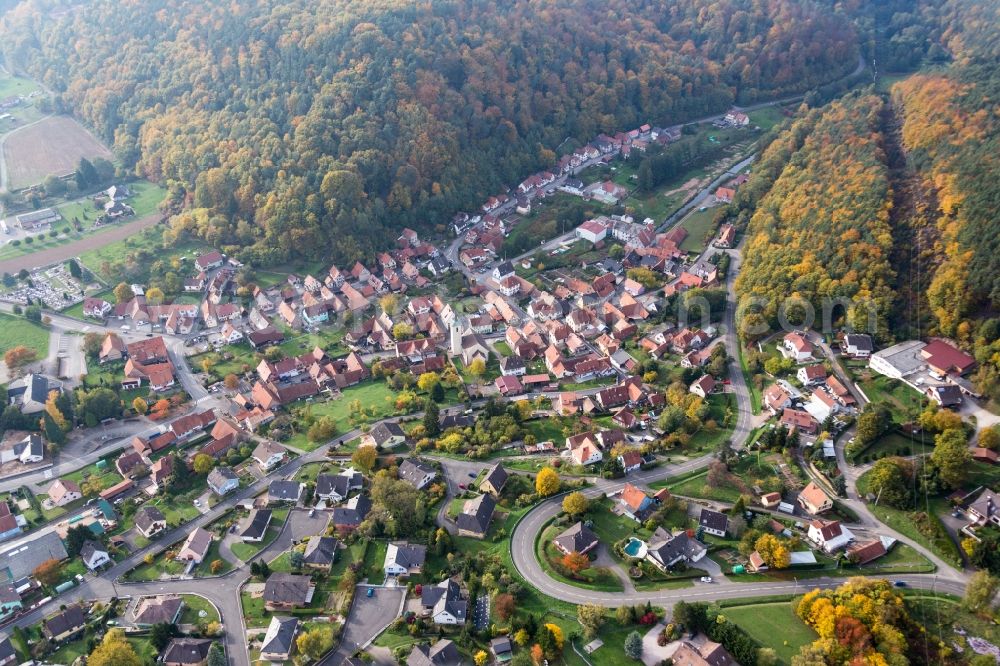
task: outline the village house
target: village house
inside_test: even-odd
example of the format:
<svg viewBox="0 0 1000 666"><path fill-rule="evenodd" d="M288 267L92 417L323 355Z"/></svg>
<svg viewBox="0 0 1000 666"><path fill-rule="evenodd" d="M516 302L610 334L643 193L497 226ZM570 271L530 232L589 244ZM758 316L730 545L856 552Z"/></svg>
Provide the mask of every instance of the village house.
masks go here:
<svg viewBox="0 0 1000 666"><path fill-rule="evenodd" d="M261 642L260 656L262 660L279 663L289 660L295 647L299 624L298 618L273 615L271 619L266 632Z"/></svg>
<svg viewBox="0 0 1000 666"><path fill-rule="evenodd" d="M666 572L680 562L695 563L701 560L707 554L707 547L688 535L687 531L681 531L676 534L672 534L659 526L647 543L647 551L645 559L662 572Z"/></svg>
<svg viewBox="0 0 1000 666"><path fill-rule="evenodd" d="M239 531L240 539L245 542L256 543L262 541L266 533L272 519L272 511L269 509L255 509L250 512L248 517L241 523Z"/></svg>
<svg viewBox="0 0 1000 666"><path fill-rule="evenodd" d="M113 562L109 552L102 544L92 540L86 540L81 548L79 554L85 566L91 571L95 571Z"/></svg>
<svg viewBox="0 0 1000 666"><path fill-rule="evenodd" d="M811 342L808 341L803 333L796 331L786 334L782 340L780 350L783 355L799 363L804 363L813 360L813 354L814 348Z"/></svg>
<svg viewBox="0 0 1000 666"><path fill-rule="evenodd" d="M585 554L599 545L599 538L587 527L583 523L579 521L561 533L553 540L555 547L564 554L569 554L574 552Z"/></svg>
<svg viewBox="0 0 1000 666"><path fill-rule="evenodd" d="M178 561L188 562L197 565L204 561L211 546L213 539L212 534L203 528L196 527L190 533L181 546L175 557Z"/></svg>
<svg viewBox="0 0 1000 666"><path fill-rule="evenodd" d="M498 462L489 468L479 487L482 492L490 494L498 498L507 482L509 475L501 463Z"/></svg>
<svg viewBox="0 0 1000 666"><path fill-rule="evenodd" d="M383 568L386 576L403 576L420 574L426 559L426 546L421 544L410 544L406 542L388 543Z"/></svg>
<svg viewBox="0 0 1000 666"><path fill-rule="evenodd" d="M817 519L810 522L807 534L808 539L828 554L833 553L845 547L854 539L854 535L838 521L825 521Z"/></svg>
<svg viewBox="0 0 1000 666"><path fill-rule="evenodd" d="M47 494L52 505L56 507L61 507L73 502L82 498L82 490L78 484L68 479L57 479L48 489Z"/></svg>
<svg viewBox="0 0 1000 666"><path fill-rule="evenodd" d="M165 515L156 507L147 505L140 508L135 514L133 519L137 530L148 539L163 531L167 528L167 521Z"/></svg>
<svg viewBox="0 0 1000 666"><path fill-rule="evenodd" d="M786 408L781 412L780 423L782 426L802 432L807 434L814 435L818 432L819 424L817 421L809 412L797 409L790 408Z"/></svg>
<svg viewBox="0 0 1000 666"><path fill-rule="evenodd" d="M490 526L496 505L496 501L493 496L488 493L484 493L472 499L466 500L461 513L455 519L459 536L468 536L476 538L484 538Z"/></svg>
<svg viewBox="0 0 1000 666"><path fill-rule="evenodd" d="M874 349L872 338L868 334L849 333L844 336L842 347L843 353L854 358L866 358L870 357Z"/></svg>
<svg viewBox="0 0 1000 666"><path fill-rule="evenodd" d="M799 493L798 502L802 509L812 515L818 515L833 508L833 501L815 482L811 482Z"/></svg>
<svg viewBox="0 0 1000 666"><path fill-rule="evenodd" d="M337 474L321 474L316 477L315 494L316 499L326 502L328 506L346 500L350 493L363 487L363 474L352 469L347 469Z"/></svg>
<svg viewBox="0 0 1000 666"><path fill-rule="evenodd" d="M411 485L418 490L421 490L432 482L437 476L437 470L428 464L413 458L406 458L399 466L397 471L398 477Z"/></svg>
<svg viewBox="0 0 1000 666"><path fill-rule="evenodd" d="M275 442L269 440L265 440L257 445L252 454L252 457L265 472L269 471L282 463L285 459L287 452L285 448Z"/></svg>
<svg viewBox="0 0 1000 666"><path fill-rule="evenodd" d="M218 496L223 496L239 488L239 479L235 472L229 467L220 465L213 468L207 477L207 483L210 489Z"/></svg>
<svg viewBox="0 0 1000 666"><path fill-rule="evenodd" d="M699 520L699 527L705 532L712 535L725 538L728 528L728 518L726 514L706 508L702 508Z"/></svg>
<svg viewBox="0 0 1000 666"><path fill-rule="evenodd" d="M206 666L209 650L214 641L210 639L182 638L172 638L163 652L162 659L164 666Z"/></svg>
<svg viewBox="0 0 1000 666"><path fill-rule="evenodd" d="M649 511L654 505L654 500L638 487L634 486L630 483L626 483L625 487L620 492L618 502L622 514L638 522L642 522L647 516Z"/></svg>
<svg viewBox="0 0 1000 666"><path fill-rule="evenodd" d="M306 607L311 602L316 587L310 576L276 572L268 577L264 587L263 596L265 609L272 611L287 610Z"/></svg>
<svg viewBox="0 0 1000 666"><path fill-rule="evenodd" d="M462 594L461 586L454 580L449 578L433 586L424 585L421 594L421 604L424 616L430 618L434 624L443 625L460 625L466 623L468 601Z"/></svg>
<svg viewBox="0 0 1000 666"><path fill-rule="evenodd" d="M303 554L303 566L311 570L329 573L335 561L339 543L337 539L331 536L315 535L308 538Z"/></svg>
<svg viewBox="0 0 1000 666"><path fill-rule="evenodd" d="M406 442L406 435L399 423L383 421L370 430L368 433L363 436L360 443L365 446L374 446L380 449L389 449Z"/></svg>
<svg viewBox="0 0 1000 666"><path fill-rule="evenodd" d="M714 378L710 375L706 374L701 377L693 383L691 385L689 389L690 392L703 398L707 398L715 389L716 385Z"/></svg>

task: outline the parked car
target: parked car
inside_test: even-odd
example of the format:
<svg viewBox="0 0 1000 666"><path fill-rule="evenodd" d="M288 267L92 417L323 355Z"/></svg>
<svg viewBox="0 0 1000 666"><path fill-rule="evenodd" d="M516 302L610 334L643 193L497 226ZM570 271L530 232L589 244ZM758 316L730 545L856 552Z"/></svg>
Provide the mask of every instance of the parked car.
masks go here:
<svg viewBox="0 0 1000 666"><path fill-rule="evenodd" d="M702 576L700 579L701 582L706 583L712 583L713 581L712 577L708 576Z"/></svg>
<svg viewBox="0 0 1000 666"><path fill-rule="evenodd" d="M369 587L366 595L369 599L370 598L374 597L375 593L375 591L373 587Z"/></svg>

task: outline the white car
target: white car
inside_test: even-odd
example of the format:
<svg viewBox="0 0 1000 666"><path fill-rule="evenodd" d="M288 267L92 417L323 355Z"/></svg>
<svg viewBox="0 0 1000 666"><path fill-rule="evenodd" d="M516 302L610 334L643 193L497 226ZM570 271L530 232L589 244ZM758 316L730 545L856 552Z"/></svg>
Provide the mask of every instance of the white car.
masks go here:
<svg viewBox="0 0 1000 666"><path fill-rule="evenodd" d="M713 581L712 577L708 576L704 576L700 578L700 581L704 583L712 583Z"/></svg>

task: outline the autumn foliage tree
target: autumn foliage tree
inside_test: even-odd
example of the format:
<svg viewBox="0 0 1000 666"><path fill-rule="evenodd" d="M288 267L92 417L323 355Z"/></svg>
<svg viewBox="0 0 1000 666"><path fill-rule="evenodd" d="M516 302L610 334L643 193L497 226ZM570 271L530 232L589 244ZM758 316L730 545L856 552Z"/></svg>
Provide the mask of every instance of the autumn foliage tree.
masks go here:
<svg viewBox="0 0 1000 666"><path fill-rule="evenodd" d="M776 537L770 534L766 534L759 537L755 543L755 548L767 566L773 569L786 569L790 564L790 552L787 546Z"/></svg>
<svg viewBox="0 0 1000 666"><path fill-rule="evenodd" d="M7 350L4 354L4 362L12 374L16 373L25 366L33 362L37 359L37 353L35 349L27 347L23 345L17 345Z"/></svg>
<svg viewBox="0 0 1000 666"><path fill-rule="evenodd" d="M62 571L62 566L61 562L55 559L48 559L39 564L33 571L33 576L42 584L50 587L55 585L60 579Z"/></svg>
<svg viewBox="0 0 1000 666"><path fill-rule="evenodd" d="M516 604L513 595L506 593L496 594L494 601L494 606L501 620L506 621L512 617L516 608Z"/></svg>
<svg viewBox="0 0 1000 666"><path fill-rule="evenodd" d="M558 492L560 485L560 479L558 473L553 469L549 467L545 467L538 472L535 482L536 493L544 497L549 496Z"/></svg>
<svg viewBox="0 0 1000 666"><path fill-rule="evenodd" d="M562 508L565 513L573 517L581 515L587 511L589 503L586 497L583 493L578 491L567 494L563 499Z"/></svg>
<svg viewBox="0 0 1000 666"><path fill-rule="evenodd" d="M574 551L564 555L561 560L561 564L569 571L575 575L590 567L590 561L587 555Z"/></svg>

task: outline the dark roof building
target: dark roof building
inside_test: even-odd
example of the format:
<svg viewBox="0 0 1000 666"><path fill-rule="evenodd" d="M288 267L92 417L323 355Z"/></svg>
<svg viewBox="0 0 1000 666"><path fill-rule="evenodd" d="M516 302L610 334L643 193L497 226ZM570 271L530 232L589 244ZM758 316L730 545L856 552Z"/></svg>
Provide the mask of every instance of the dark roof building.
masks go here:
<svg viewBox="0 0 1000 666"><path fill-rule="evenodd" d="M79 605L73 605L45 620L43 624L43 633L50 638L56 638L69 636L83 629L85 625L85 615L82 609Z"/></svg>
<svg viewBox="0 0 1000 666"><path fill-rule="evenodd" d="M706 532L713 535L723 537L725 536L728 528L728 517L723 513L706 508L702 508L699 521L700 527Z"/></svg>
<svg viewBox="0 0 1000 666"><path fill-rule="evenodd" d="M480 490L490 493L497 497L502 491L509 477L509 475L504 468L501 463L498 462L490 468L480 485Z"/></svg>
<svg viewBox="0 0 1000 666"><path fill-rule="evenodd" d="M299 500L304 486L300 482L288 480L276 479L271 481L268 487L268 502L286 502L295 503Z"/></svg>
<svg viewBox="0 0 1000 666"><path fill-rule="evenodd" d="M204 663L207 659L208 653L213 641L209 639L181 638L173 638L163 652L163 662L169 666L194 666Z"/></svg>
<svg viewBox="0 0 1000 666"><path fill-rule="evenodd" d="M414 647L407 659L406 666L461 666L463 662L461 655L452 640L442 639L432 645L424 644L419 644Z"/></svg>
<svg viewBox="0 0 1000 666"><path fill-rule="evenodd" d="M261 644L261 658L271 660L287 660L293 650L295 637L298 630L298 618L292 617L272 616L270 623Z"/></svg>
<svg viewBox="0 0 1000 666"><path fill-rule="evenodd" d="M243 524L240 531L240 538L247 541L258 541L262 539L265 534L272 517L272 513L270 509L251 510L249 516Z"/></svg>
<svg viewBox="0 0 1000 666"><path fill-rule="evenodd" d="M145 597L140 603L135 613L135 623L139 625L152 625L162 623L175 624L183 607L183 600L178 596L171 596L161 597Z"/></svg>
<svg viewBox="0 0 1000 666"><path fill-rule="evenodd" d="M338 540L333 537L316 535L309 538L303 556L303 563L308 566L318 568L324 568L329 569L335 561L338 544Z"/></svg>
<svg viewBox="0 0 1000 666"><path fill-rule="evenodd" d="M342 529L347 528L354 528L361 524L371 509L372 505L371 500L367 497L363 495L357 495L349 500L344 506L335 508L332 513L331 521L337 527Z"/></svg>
<svg viewBox="0 0 1000 666"><path fill-rule="evenodd" d="M554 539L554 543L559 550L566 554L573 552L585 553L597 546L599 542L597 535L580 521L568 528Z"/></svg>
<svg viewBox="0 0 1000 666"><path fill-rule="evenodd" d="M263 597L266 607L303 607L310 603L314 587L310 576L276 572L269 575L264 588Z"/></svg>
<svg viewBox="0 0 1000 666"><path fill-rule="evenodd" d="M496 505L495 499L489 494L483 494L475 498L466 501L462 511L455 520L460 533L481 537L488 531Z"/></svg>
<svg viewBox="0 0 1000 666"><path fill-rule="evenodd" d="M398 472L399 478L407 482L418 490L423 488L435 478L437 474L436 469L428 464L416 459L408 458L399 465Z"/></svg>

